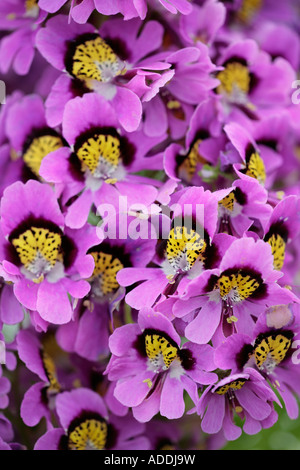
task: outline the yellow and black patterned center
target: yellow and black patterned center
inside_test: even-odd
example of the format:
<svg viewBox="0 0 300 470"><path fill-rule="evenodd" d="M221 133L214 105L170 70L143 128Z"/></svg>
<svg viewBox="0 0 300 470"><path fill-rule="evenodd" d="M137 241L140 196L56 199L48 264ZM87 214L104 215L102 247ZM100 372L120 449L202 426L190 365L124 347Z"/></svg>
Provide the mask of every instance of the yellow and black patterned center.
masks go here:
<svg viewBox="0 0 300 470"><path fill-rule="evenodd" d="M248 94L250 87L250 74L247 66L239 62L230 62L225 66L224 70L220 71L217 75L217 79L220 80L220 84L217 88L217 92L220 94L224 94L230 95L236 90L242 91L243 93Z"/></svg>
<svg viewBox="0 0 300 470"><path fill-rule="evenodd" d="M88 169L92 175L99 178L101 177L105 178L111 176L117 168L121 158L120 141L118 137L107 134L99 134L95 133L94 135L86 139L76 151L77 156L83 165L83 169Z"/></svg>
<svg viewBox="0 0 300 470"><path fill-rule="evenodd" d="M106 443L107 441L108 427L106 422L95 419L86 419L76 426L73 430L68 433L68 446L69 450L100 450L105 449Z"/></svg>
<svg viewBox="0 0 300 470"><path fill-rule="evenodd" d="M157 372L161 369L165 370L169 368L171 364L177 357L178 347L173 344L165 337L160 333L150 332L145 334L145 347L147 356Z"/></svg>
<svg viewBox="0 0 300 470"><path fill-rule="evenodd" d="M49 355L49 354L42 350L41 355L45 372L50 384L48 388L49 391L58 392L59 392L61 388L57 378L56 369L54 362L50 356Z"/></svg>
<svg viewBox="0 0 300 470"><path fill-rule="evenodd" d="M94 259L95 265L93 273L92 278L93 279L97 278L102 295L106 295L111 293L118 289L119 285L116 279L117 273L125 267L120 260L112 255L112 254L100 252L90 252Z"/></svg>
<svg viewBox="0 0 300 470"><path fill-rule="evenodd" d="M186 271L190 270L198 258L204 261L204 253L207 245L205 241L195 230L177 226L177 227L171 229L167 243L166 250L166 255L169 262L173 268L177 271L181 270Z"/></svg>
<svg viewBox="0 0 300 470"><path fill-rule="evenodd" d="M73 52L69 69L72 75L76 78L84 81L88 84L88 80L95 80L99 82L107 82L121 73L120 60L111 47L99 36L95 35L92 35L81 42L77 44Z"/></svg>
<svg viewBox="0 0 300 470"><path fill-rule="evenodd" d="M63 141L59 136L49 135L46 135L34 138L30 145L27 149L23 155L23 159L25 163L36 176L39 176L39 172L42 160L46 156L51 152L57 150L63 146Z"/></svg>
<svg viewBox="0 0 300 470"><path fill-rule="evenodd" d="M180 165L178 169L178 171L179 177L182 173L189 182L192 179L195 174L197 167L198 163L206 164L206 160L199 154L199 146L202 140L201 139L197 139L188 152L183 161Z"/></svg>
<svg viewBox="0 0 300 470"><path fill-rule="evenodd" d="M249 23L257 12L261 9L262 5L262 0L243 0L240 8L237 14L238 19L244 23Z"/></svg>
<svg viewBox="0 0 300 470"><path fill-rule="evenodd" d="M61 257L61 250L62 238L60 234L53 232L47 228L36 227L32 226L17 237L12 239L11 241L17 252L20 260L24 267L32 273L36 275L41 275L50 271Z"/></svg>
<svg viewBox="0 0 300 470"><path fill-rule="evenodd" d="M223 206L224 208L230 212L232 212L234 208L235 200L235 196L234 191L232 191L220 201L219 202L219 206Z"/></svg>
<svg viewBox="0 0 300 470"><path fill-rule="evenodd" d="M221 275L219 279L217 284L219 288L221 298L226 301L229 297L233 302L238 302L246 299L253 295L260 286L260 282L254 277L249 274L241 272L236 272L238 273L226 274Z"/></svg>
<svg viewBox="0 0 300 470"><path fill-rule="evenodd" d="M265 166L263 161L259 154L257 152L253 153L252 153L247 163L245 174L249 176L258 180L260 184L264 185L266 179L266 175Z"/></svg>
<svg viewBox="0 0 300 470"><path fill-rule="evenodd" d="M241 389L244 385L247 380L248 379L243 378L239 378L241 379L238 379L229 383L219 387L215 390L215 393L222 395L226 394L227 392L231 390L233 391Z"/></svg>
<svg viewBox="0 0 300 470"><path fill-rule="evenodd" d="M254 355L257 367L261 369L271 370L282 361L285 357L291 346L293 335L291 331L284 332L272 333L268 335L261 335L256 339L254 347Z"/></svg>
<svg viewBox="0 0 300 470"><path fill-rule="evenodd" d="M285 250L286 244L283 238L278 234L273 234L267 241L270 245L272 249L273 261L273 265L275 270L281 270L283 266L285 257Z"/></svg>

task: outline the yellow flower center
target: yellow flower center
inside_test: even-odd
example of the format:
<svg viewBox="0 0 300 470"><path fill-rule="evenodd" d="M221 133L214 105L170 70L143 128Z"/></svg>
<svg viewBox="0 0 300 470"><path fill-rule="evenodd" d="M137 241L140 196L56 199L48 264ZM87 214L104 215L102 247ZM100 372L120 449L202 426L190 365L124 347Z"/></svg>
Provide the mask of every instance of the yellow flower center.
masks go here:
<svg viewBox="0 0 300 470"><path fill-rule="evenodd" d="M236 89L237 90L241 91L245 94L248 94L250 87L250 75L248 67L239 62L230 62L225 66L224 70L220 71L217 75L217 79L219 79L221 83L217 88L217 92L220 94L232 95Z"/></svg>

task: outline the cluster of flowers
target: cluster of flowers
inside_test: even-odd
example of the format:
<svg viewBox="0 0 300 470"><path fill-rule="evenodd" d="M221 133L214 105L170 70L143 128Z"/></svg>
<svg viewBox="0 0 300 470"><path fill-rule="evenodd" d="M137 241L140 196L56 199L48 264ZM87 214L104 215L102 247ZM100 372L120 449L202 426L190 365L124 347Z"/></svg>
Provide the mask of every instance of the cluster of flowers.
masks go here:
<svg viewBox="0 0 300 470"><path fill-rule="evenodd" d="M0 337L4 346L0 376L0 449L184 449L221 448L227 441L271 427L278 419L276 407L285 407L290 419L297 419L300 390L300 359L297 351L300 338L299 274L300 260L300 109L295 100L300 51L298 0L224 0L0 0L0 69L7 94L0 113L0 229Z"/></svg>

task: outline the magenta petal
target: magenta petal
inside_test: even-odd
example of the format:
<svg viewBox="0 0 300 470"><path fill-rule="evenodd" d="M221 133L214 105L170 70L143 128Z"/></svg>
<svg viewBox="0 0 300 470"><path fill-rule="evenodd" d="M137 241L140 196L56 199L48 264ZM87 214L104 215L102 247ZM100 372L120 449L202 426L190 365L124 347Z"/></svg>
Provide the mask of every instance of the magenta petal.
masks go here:
<svg viewBox="0 0 300 470"><path fill-rule="evenodd" d="M66 225L70 227L75 229L83 227L83 226L87 221L93 200L91 190L86 190L81 194L73 204L69 208L65 220Z"/></svg>
<svg viewBox="0 0 300 470"><path fill-rule="evenodd" d="M53 152L52 152L43 158L40 168L39 173L41 177L45 179L45 181L55 183L59 183L63 182L65 183L69 183L73 182L73 178L69 172L70 165L68 160L71 154L71 148L63 147Z"/></svg>
<svg viewBox="0 0 300 470"><path fill-rule="evenodd" d="M184 415L185 405L183 397L183 392L184 388L182 383L179 379L170 377L170 374L167 374L163 386L161 393L161 397L160 410L161 415L166 417L169 419L177 419ZM172 397L172 399L169 398Z"/></svg>
<svg viewBox="0 0 300 470"><path fill-rule="evenodd" d="M42 392L43 388L45 388L45 384L40 382L35 384L25 393L21 406L21 416L24 422L28 426L36 426L44 416L45 418L50 421L50 411L47 405L44 400Z"/></svg>
<svg viewBox="0 0 300 470"><path fill-rule="evenodd" d="M62 324L66 323L71 320L73 312L71 306L69 298L67 292L64 287L60 282L53 284L49 283L46 279L40 285L38 290L37 301L37 307L36 309L43 319L51 323L58 324Z"/></svg>
<svg viewBox="0 0 300 470"><path fill-rule="evenodd" d="M246 434L253 435L259 433L262 428L261 423L253 418L247 413L245 413L246 417L245 422L243 426L243 430Z"/></svg>
<svg viewBox="0 0 300 470"><path fill-rule="evenodd" d="M9 324L14 324L18 323L22 321L24 317L24 311L22 307L14 295L13 290L11 286L4 285L1 295L1 305L0 303L1 311L1 318L4 323Z"/></svg>
<svg viewBox="0 0 300 470"><path fill-rule="evenodd" d="M139 313L138 319L138 323L142 331L146 329L157 329L164 332L174 341L179 345L180 343L180 337L177 333L171 321L167 317L160 313L155 311L150 308L143 308Z"/></svg>

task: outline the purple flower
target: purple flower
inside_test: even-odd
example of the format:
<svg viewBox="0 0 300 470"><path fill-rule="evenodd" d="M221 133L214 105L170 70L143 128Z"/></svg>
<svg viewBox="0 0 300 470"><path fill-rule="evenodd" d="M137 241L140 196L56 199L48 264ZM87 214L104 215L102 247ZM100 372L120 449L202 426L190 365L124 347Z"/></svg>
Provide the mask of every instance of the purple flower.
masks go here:
<svg viewBox="0 0 300 470"><path fill-rule="evenodd" d="M96 393L86 388L81 388L68 392L64 392L57 397L56 402L56 409L61 427L52 429L38 439L35 445L35 450L100 450L104 449L109 450L138 450L136 449L147 450L149 447L149 441L143 435L144 428L142 424L138 423L130 416L122 418L116 417L112 415L109 416L103 399Z"/></svg>
<svg viewBox="0 0 300 470"><path fill-rule="evenodd" d="M208 345L201 346L187 343L181 348L180 343L180 338L171 322L163 315L151 309L144 309L139 312L138 324L129 324L116 329L110 338L109 343L112 356L105 372L111 381L117 381L113 395L124 405L132 407L134 416L138 421L147 422L158 412L170 419L180 418L184 414L185 408L183 393L185 389L195 404L198 398L197 392L198 384L210 384L216 380L216 374L209 372L215 368L212 358L212 348ZM172 393L172 400L168 399Z"/></svg>

